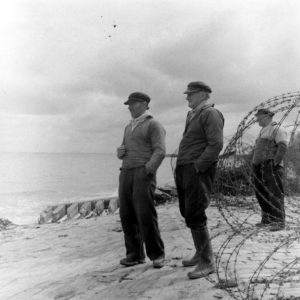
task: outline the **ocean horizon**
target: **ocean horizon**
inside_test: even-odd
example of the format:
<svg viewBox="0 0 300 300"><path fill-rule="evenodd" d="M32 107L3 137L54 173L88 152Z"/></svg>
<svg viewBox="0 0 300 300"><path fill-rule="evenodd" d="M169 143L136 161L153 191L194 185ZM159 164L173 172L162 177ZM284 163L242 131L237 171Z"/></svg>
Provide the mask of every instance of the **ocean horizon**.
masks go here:
<svg viewBox="0 0 300 300"><path fill-rule="evenodd" d="M113 153L56 153L34 152L15 152L11 153L5 152L0 154L0 218L5 218L19 225L37 223L39 215L43 209L50 205L75 202L108 197L117 196L119 171L122 162ZM173 176L170 161L170 157L166 157L164 160L157 173L157 184L161 185L173 182Z"/></svg>

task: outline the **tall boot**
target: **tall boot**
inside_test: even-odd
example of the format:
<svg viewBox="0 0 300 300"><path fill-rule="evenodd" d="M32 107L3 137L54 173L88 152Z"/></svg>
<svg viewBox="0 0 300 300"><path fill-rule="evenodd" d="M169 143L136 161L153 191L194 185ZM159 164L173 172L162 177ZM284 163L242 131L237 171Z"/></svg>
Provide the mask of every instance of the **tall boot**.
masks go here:
<svg viewBox="0 0 300 300"><path fill-rule="evenodd" d="M191 228L192 239L193 237L194 244L196 251L193 257L190 259L183 260L182 263L184 267L196 266L200 260L201 258L201 252L199 246L199 241L197 244L197 231L192 229Z"/></svg>
<svg viewBox="0 0 300 300"><path fill-rule="evenodd" d="M201 254L200 257L201 257L200 261L198 261L196 268L191 272L187 274L190 279L195 279L205 277L212 273L216 272L215 271L214 257L213 256L212 247L207 227L203 227L203 228L195 230L195 236L197 236L197 246Z"/></svg>

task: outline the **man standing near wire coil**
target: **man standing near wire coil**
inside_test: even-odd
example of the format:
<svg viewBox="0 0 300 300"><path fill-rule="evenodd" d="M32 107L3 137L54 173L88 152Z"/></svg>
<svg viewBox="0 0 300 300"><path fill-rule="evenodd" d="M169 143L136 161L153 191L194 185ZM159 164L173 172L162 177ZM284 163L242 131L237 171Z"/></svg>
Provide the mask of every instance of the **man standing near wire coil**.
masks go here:
<svg viewBox="0 0 300 300"><path fill-rule="evenodd" d="M218 110L214 108L214 104L209 104L208 101L212 91L210 87L203 82L197 81L189 83L185 92L188 105L191 109L188 114L185 129L179 147L177 162L175 173L179 204L181 214L185 219L186 224L191 230L196 252L192 258L182 262L184 267L197 266L194 270L188 273L188 277L191 279L201 278L215 272L215 268L212 247L207 226L207 217L205 211L209 205L210 200L209 195L212 191L213 181L216 173L218 157L223 145L223 135L224 119L222 113Z"/></svg>
<svg viewBox="0 0 300 300"><path fill-rule="evenodd" d="M284 172L283 167L283 159L287 150L288 140L286 131L275 122L271 121L274 115L275 114L268 109L262 108L257 111L256 116L258 123L261 128L260 132L255 144L253 159L252 161L253 165L254 184L256 196L262 212L262 219L256 226L261 227L270 226L270 231L277 231L285 228L284 190L283 187L283 176Z"/></svg>

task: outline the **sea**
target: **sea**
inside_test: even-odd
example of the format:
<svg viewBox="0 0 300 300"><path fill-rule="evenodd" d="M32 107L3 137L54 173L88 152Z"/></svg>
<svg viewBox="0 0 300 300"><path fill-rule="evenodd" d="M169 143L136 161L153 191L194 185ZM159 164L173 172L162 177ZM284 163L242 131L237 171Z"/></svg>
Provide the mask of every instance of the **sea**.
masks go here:
<svg viewBox="0 0 300 300"><path fill-rule="evenodd" d="M64 203L70 203L91 200L113 196L117 196L119 171L122 162L113 154L69 153L0 153L0 219L7 219L17 225L33 224L37 223L40 213L50 205L56 205ZM171 158L166 157L159 169L157 175L157 185L170 184L174 182L171 164Z"/></svg>

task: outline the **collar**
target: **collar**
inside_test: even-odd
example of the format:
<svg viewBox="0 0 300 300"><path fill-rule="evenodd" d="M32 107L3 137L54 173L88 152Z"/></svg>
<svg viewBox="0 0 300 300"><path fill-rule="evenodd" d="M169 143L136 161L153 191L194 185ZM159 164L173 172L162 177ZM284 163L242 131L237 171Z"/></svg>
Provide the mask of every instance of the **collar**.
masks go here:
<svg viewBox="0 0 300 300"><path fill-rule="evenodd" d="M206 101L201 102L198 106L193 109L192 108L193 113L194 113L200 110L205 106L207 105L208 100L204 100Z"/></svg>
<svg viewBox="0 0 300 300"><path fill-rule="evenodd" d="M270 122L269 124L264 127L262 127L262 129L272 127L277 125L277 122L275 121Z"/></svg>
<svg viewBox="0 0 300 300"><path fill-rule="evenodd" d="M136 118L132 118L131 121L132 122L134 123L142 121L148 117L152 117L152 114L150 112L146 111L143 113L143 114Z"/></svg>

